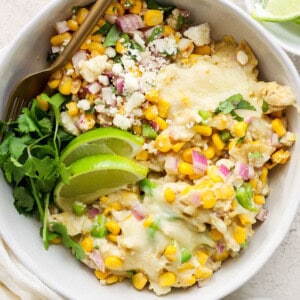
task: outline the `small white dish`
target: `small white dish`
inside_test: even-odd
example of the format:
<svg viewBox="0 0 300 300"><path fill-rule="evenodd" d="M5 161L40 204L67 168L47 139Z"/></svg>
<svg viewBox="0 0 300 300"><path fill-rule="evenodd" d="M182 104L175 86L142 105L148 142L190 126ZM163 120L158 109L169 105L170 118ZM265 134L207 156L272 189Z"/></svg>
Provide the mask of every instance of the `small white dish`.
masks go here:
<svg viewBox="0 0 300 300"><path fill-rule="evenodd" d="M275 22L262 22L256 21L259 23L267 30L270 35L272 39L284 49L289 52L293 54L300 55L300 23L299 25L292 22L277 23ZM245 1L247 10L251 16L251 1L247 0Z"/></svg>

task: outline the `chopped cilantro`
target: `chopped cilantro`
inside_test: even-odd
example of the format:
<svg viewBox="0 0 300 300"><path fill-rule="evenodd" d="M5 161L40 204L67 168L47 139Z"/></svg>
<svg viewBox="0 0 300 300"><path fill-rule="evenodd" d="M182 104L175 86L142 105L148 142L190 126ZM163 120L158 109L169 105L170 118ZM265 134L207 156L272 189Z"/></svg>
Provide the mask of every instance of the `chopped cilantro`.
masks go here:
<svg viewBox="0 0 300 300"><path fill-rule="evenodd" d="M162 6L158 4L155 0L146 0L148 10L149 9L161 10L167 13L171 12L175 7L171 5L166 6Z"/></svg>
<svg viewBox="0 0 300 300"><path fill-rule="evenodd" d="M148 44L154 40L162 33L163 33L164 29L162 26L157 26L159 27L155 27L152 31L146 42Z"/></svg>
<svg viewBox="0 0 300 300"><path fill-rule="evenodd" d="M216 114L222 113L227 114L231 114L235 119L239 121L243 120L243 118L238 115L235 111L237 109L253 110L254 111L256 110L254 106L253 106L246 100L245 100L241 94L236 94L219 103L219 104L215 111Z"/></svg>
<svg viewBox="0 0 300 300"><path fill-rule="evenodd" d="M93 35L95 35L99 34L104 35L108 34L108 33L112 27L112 25L108 23L105 23L103 26L93 33Z"/></svg>
<svg viewBox="0 0 300 300"><path fill-rule="evenodd" d="M106 47L115 46L120 37L120 31L116 25L113 25L108 32L104 41L103 46Z"/></svg>
<svg viewBox="0 0 300 300"><path fill-rule="evenodd" d="M262 110L263 113L266 113L268 111L269 107L267 102L263 99Z"/></svg>
<svg viewBox="0 0 300 300"><path fill-rule="evenodd" d="M189 24L189 20L188 17L186 17L181 14L180 13L177 20L176 29L178 31L183 29L185 25Z"/></svg>

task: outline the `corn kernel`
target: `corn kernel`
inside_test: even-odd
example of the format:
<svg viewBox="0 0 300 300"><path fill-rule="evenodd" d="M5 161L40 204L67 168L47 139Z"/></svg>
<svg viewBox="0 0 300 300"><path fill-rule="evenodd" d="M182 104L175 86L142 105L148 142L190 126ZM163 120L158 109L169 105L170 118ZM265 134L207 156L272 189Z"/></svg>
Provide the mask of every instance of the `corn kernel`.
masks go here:
<svg viewBox="0 0 300 300"><path fill-rule="evenodd" d="M216 148L218 150L223 150L225 146L225 144L221 138L219 134L216 133L212 135L212 140L213 144Z"/></svg>
<svg viewBox="0 0 300 300"><path fill-rule="evenodd" d="M110 207L115 210L118 211L119 211L123 208L122 207L121 203L117 202L112 202L114 203L111 203Z"/></svg>
<svg viewBox="0 0 300 300"><path fill-rule="evenodd" d="M282 149L281 149L277 151L271 155L271 159L273 163L280 164L285 164L288 160L290 157L290 152L286 150L286 151Z"/></svg>
<svg viewBox="0 0 300 300"><path fill-rule="evenodd" d="M161 118L167 118L168 116L169 111L170 107L170 103L169 102L164 100L160 98L158 101L158 113Z"/></svg>
<svg viewBox="0 0 300 300"><path fill-rule="evenodd" d="M64 75L59 85L59 89L58 87L60 93L64 95L69 95L71 94L72 82L72 78L69 78L71 77Z"/></svg>
<svg viewBox="0 0 300 300"><path fill-rule="evenodd" d="M173 145L172 144L168 135L159 135L156 139L154 143L154 146L160 151L165 153L171 150Z"/></svg>
<svg viewBox="0 0 300 300"><path fill-rule="evenodd" d="M115 270L120 269L123 265L123 260L116 256L109 256L107 257L106 257L104 261L105 267L109 268L107 269Z"/></svg>
<svg viewBox="0 0 300 300"><path fill-rule="evenodd" d="M108 240L110 240L112 242L117 243L118 239L118 235L110 234L107 235Z"/></svg>
<svg viewBox="0 0 300 300"><path fill-rule="evenodd" d="M160 10L156 10L151 9L147 10L144 16L144 21L145 25L150 27L158 25L162 23L163 21L163 12Z"/></svg>
<svg viewBox="0 0 300 300"><path fill-rule="evenodd" d="M210 55L211 53L211 47L208 45L204 45L202 46L196 46L194 49L194 53L200 55Z"/></svg>
<svg viewBox="0 0 300 300"><path fill-rule="evenodd" d="M218 241L222 239L223 235L221 232L214 228L213 227L210 231L210 235L213 240Z"/></svg>
<svg viewBox="0 0 300 300"><path fill-rule="evenodd" d="M121 41L119 40L118 40L115 47L117 53L122 54L123 54L127 51L126 50Z"/></svg>
<svg viewBox="0 0 300 300"><path fill-rule="evenodd" d="M132 283L135 288L139 290L142 290L145 286L148 280L146 276L141 272L139 272L135 274L132 277Z"/></svg>
<svg viewBox="0 0 300 300"><path fill-rule="evenodd" d="M192 148L188 148L183 151L182 156L183 160L186 162L191 164L193 161L193 151L198 151L199 153L200 149L198 147L194 147Z"/></svg>
<svg viewBox="0 0 300 300"><path fill-rule="evenodd" d="M153 103L158 103L159 95L159 94L158 90L154 90L156 89L148 91L145 95L146 100Z"/></svg>
<svg viewBox="0 0 300 300"><path fill-rule="evenodd" d="M164 28L163 36L164 35L166 37L171 36L169 35L173 35L175 34L175 30L170 26L168 25L164 25L163 29Z"/></svg>
<svg viewBox="0 0 300 300"><path fill-rule="evenodd" d="M78 108L77 103L72 101L72 102L67 103L66 106L68 110L68 114L71 116L75 116L79 113L79 109Z"/></svg>
<svg viewBox="0 0 300 300"><path fill-rule="evenodd" d="M53 80L52 80L48 82L48 86L50 89L54 89L58 88L59 84L60 84L60 80L59 79L55 79Z"/></svg>
<svg viewBox="0 0 300 300"><path fill-rule="evenodd" d="M67 42L67 41L71 40L72 36L69 32L65 32L54 36L50 39L50 42L52 46L60 46Z"/></svg>
<svg viewBox="0 0 300 300"><path fill-rule="evenodd" d="M174 190L169 187L167 187L164 192L164 197L167 202L172 203L175 201L176 195Z"/></svg>
<svg viewBox="0 0 300 300"><path fill-rule="evenodd" d="M176 279L176 275L174 273L170 272L166 272L162 274L159 277L159 285L163 287L168 287L173 285L174 283L175 285Z"/></svg>
<svg viewBox="0 0 300 300"><path fill-rule="evenodd" d="M46 111L49 109L49 104L46 100L42 99L39 95L37 98L37 102L38 106L41 110Z"/></svg>
<svg viewBox="0 0 300 300"><path fill-rule="evenodd" d="M78 27L78 22L75 20L70 19L70 20L67 21L67 25L71 31L75 31L73 32L77 31L79 26Z"/></svg>
<svg viewBox="0 0 300 300"><path fill-rule="evenodd" d="M170 261L176 261L178 259L177 254L177 250L175 246L174 245L170 245L166 247L164 253L165 257Z"/></svg>
<svg viewBox="0 0 300 300"><path fill-rule="evenodd" d="M124 7L119 3L115 3L111 4L108 8L105 13L107 15L114 15L123 16L125 12Z"/></svg>
<svg viewBox="0 0 300 300"><path fill-rule="evenodd" d="M196 255L198 261L202 266L205 265L209 256L208 254L202 251L198 251L197 250Z"/></svg>
<svg viewBox="0 0 300 300"><path fill-rule="evenodd" d="M246 122L242 121L238 122L234 125L233 131L235 136L239 138L245 137L246 133L248 126Z"/></svg>
<svg viewBox="0 0 300 300"><path fill-rule="evenodd" d="M208 209L209 209L214 207L216 203L216 199L212 191L211 190L207 190L203 192L201 196L201 200L203 208Z"/></svg>
<svg viewBox="0 0 300 300"><path fill-rule="evenodd" d="M106 222L106 227L108 230L110 232L115 235L118 235L120 233L121 229L117 222L116 222L112 220Z"/></svg>
<svg viewBox="0 0 300 300"><path fill-rule="evenodd" d="M137 153L135 158L136 158L137 161L147 161L149 156L148 152L145 150L143 150Z"/></svg>
<svg viewBox="0 0 300 300"><path fill-rule="evenodd" d="M194 126L194 130L197 134L198 133L203 136L211 136L212 132L212 128L210 126L204 125L196 125Z"/></svg>
<svg viewBox="0 0 300 300"><path fill-rule="evenodd" d="M202 150L203 155L208 159L210 159L214 158L214 157L216 153L215 149L213 148L215 147L209 146L207 148Z"/></svg>
<svg viewBox="0 0 300 300"><path fill-rule="evenodd" d="M223 115L222 114L214 116L213 121L213 127L215 127L217 129L221 131L225 129L226 129L227 125L226 117Z"/></svg>
<svg viewBox="0 0 300 300"><path fill-rule="evenodd" d="M219 187L214 190L214 193L217 198L217 199L224 200L228 200L234 196L234 191L233 187L229 184L225 184Z"/></svg>
<svg viewBox="0 0 300 300"><path fill-rule="evenodd" d="M217 166L209 166L207 169L207 174L211 180L213 180L215 182L222 182L223 180L221 176L219 175L219 171Z"/></svg>
<svg viewBox="0 0 300 300"><path fill-rule="evenodd" d="M213 273L213 272L210 268L203 266L196 268L195 273L196 280L197 279L206 279L211 277Z"/></svg>
<svg viewBox="0 0 300 300"><path fill-rule="evenodd" d="M190 270L194 269L194 265L192 263L188 262L187 262L183 264L179 267L178 266L178 271L183 273L189 270Z"/></svg>
<svg viewBox="0 0 300 300"><path fill-rule="evenodd" d="M93 249L93 242L92 238L88 237L87 237L83 239L80 243L81 246L85 252L91 252Z"/></svg>
<svg viewBox="0 0 300 300"><path fill-rule="evenodd" d="M139 125L134 125L133 128L133 133L137 135L141 135L142 131L142 127Z"/></svg>
<svg viewBox="0 0 300 300"><path fill-rule="evenodd" d="M233 231L233 237L235 241L239 244L243 244L246 240L246 229L245 227L237 226L236 226Z"/></svg>
<svg viewBox="0 0 300 300"><path fill-rule="evenodd" d="M150 216L146 218L143 224L144 227L149 227L153 222L153 218Z"/></svg>
<svg viewBox="0 0 300 300"><path fill-rule="evenodd" d="M105 47L101 44L98 42L96 42L92 41L92 42L88 44L87 49L87 51L88 49L91 53L92 51L99 55L103 55L105 52Z"/></svg>
<svg viewBox="0 0 300 300"><path fill-rule="evenodd" d="M227 259L229 255L229 252L226 250L221 253L216 252L214 255L215 260L218 261L223 261Z"/></svg>
<svg viewBox="0 0 300 300"><path fill-rule="evenodd" d="M255 201L253 202L259 205L264 205L265 203L265 197L262 195L255 195L253 200Z"/></svg>
<svg viewBox="0 0 300 300"><path fill-rule="evenodd" d="M251 225L253 222L252 220L247 217L248 216L244 214L240 214L239 216L238 214L238 217L240 221L243 226Z"/></svg>
<svg viewBox="0 0 300 300"><path fill-rule="evenodd" d="M249 183L253 189L254 191L257 187L257 179L253 178L252 177L249 181Z"/></svg>
<svg viewBox="0 0 300 300"><path fill-rule="evenodd" d="M119 281L119 276L115 275L110 275L105 278L105 283L108 285L113 284Z"/></svg>
<svg viewBox="0 0 300 300"><path fill-rule="evenodd" d="M99 270L95 270L94 273L97 279L102 280L103 280L110 274L107 272L103 272Z"/></svg>
<svg viewBox="0 0 300 300"><path fill-rule="evenodd" d="M101 204L106 203L110 200L109 199L107 196L101 196L99 200L100 200Z"/></svg>
<svg viewBox="0 0 300 300"><path fill-rule="evenodd" d="M140 0L132 0L133 4L131 8L129 10L130 13L135 14L139 14L141 12L142 8L142 1Z"/></svg>
<svg viewBox="0 0 300 300"><path fill-rule="evenodd" d="M260 177L260 181L264 184L266 184L268 177L268 168L264 167L263 166L262 171Z"/></svg>
<svg viewBox="0 0 300 300"><path fill-rule="evenodd" d="M149 120L154 120L158 115L158 110L156 105L152 105L150 106L145 110L144 114L146 119Z"/></svg>
<svg viewBox="0 0 300 300"><path fill-rule="evenodd" d="M196 277L193 275L189 277L184 279L183 282L184 285L189 286L193 286L191 285L195 284L196 280Z"/></svg>
<svg viewBox="0 0 300 300"><path fill-rule="evenodd" d="M154 120L154 121L158 126L160 130L164 130L168 128L168 124L164 119L160 117L156 117Z"/></svg>
<svg viewBox="0 0 300 300"><path fill-rule="evenodd" d="M271 127L272 125L272 130L280 137L284 136L286 133L286 129L281 119L277 118L273 120L272 119Z"/></svg>
<svg viewBox="0 0 300 300"><path fill-rule="evenodd" d="M172 148L172 151L176 153L177 153L182 149L185 144L185 142L179 142L175 144L174 144Z"/></svg>
<svg viewBox="0 0 300 300"><path fill-rule="evenodd" d="M178 166L178 170L181 174L186 175L193 175L194 173L194 169L192 164L186 162L180 161L182 162L179 162Z"/></svg>
<svg viewBox="0 0 300 300"><path fill-rule="evenodd" d="M84 8L81 8L78 12L76 16L76 21L77 21L79 25L83 23L89 12L88 9Z"/></svg>

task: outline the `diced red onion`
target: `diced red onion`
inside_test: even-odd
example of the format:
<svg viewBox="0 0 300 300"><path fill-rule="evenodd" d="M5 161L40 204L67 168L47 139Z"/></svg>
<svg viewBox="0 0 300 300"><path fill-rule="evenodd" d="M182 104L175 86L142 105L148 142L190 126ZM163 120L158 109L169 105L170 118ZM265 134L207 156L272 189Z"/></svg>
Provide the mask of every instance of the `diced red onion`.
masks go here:
<svg viewBox="0 0 300 300"><path fill-rule="evenodd" d="M122 31L128 33L126 32L131 32L135 30L137 30L144 27L144 23L141 17L141 16L134 14L128 14L117 18L115 22Z"/></svg>
<svg viewBox="0 0 300 300"><path fill-rule="evenodd" d="M141 203L136 203L132 205L131 210L132 213L135 218L139 221L140 221L144 219L145 219L145 215L144 208Z"/></svg>
<svg viewBox="0 0 300 300"><path fill-rule="evenodd" d="M235 171L234 169L235 174L236 174L242 178L242 179L247 180L249 179L249 167L245 164L242 162L237 162L235 166Z"/></svg>
<svg viewBox="0 0 300 300"><path fill-rule="evenodd" d="M116 79L116 83L115 84L118 94L122 94L124 89L124 78L120 77Z"/></svg>
<svg viewBox="0 0 300 300"><path fill-rule="evenodd" d="M105 265L103 260L99 253L99 252L94 250L90 255L91 260L95 263L97 267L100 271L105 272Z"/></svg>
<svg viewBox="0 0 300 300"><path fill-rule="evenodd" d="M61 49L61 47L59 46L52 46L51 48L51 52L54 53L59 53Z"/></svg>
<svg viewBox="0 0 300 300"><path fill-rule="evenodd" d="M217 242L216 249L219 254L223 253L224 249L225 249L225 245L224 244L219 242L218 244Z"/></svg>
<svg viewBox="0 0 300 300"><path fill-rule="evenodd" d="M272 133L271 138L271 142L270 142L272 146L276 146L274 147L278 146L279 142L279 138L277 134L276 133Z"/></svg>
<svg viewBox="0 0 300 300"><path fill-rule="evenodd" d="M172 175L173 174L177 174L178 163L178 159L177 158L172 156L168 156L166 159L165 164L165 169L167 172L168 173Z"/></svg>
<svg viewBox="0 0 300 300"><path fill-rule="evenodd" d="M199 192L195 191L191 191L190 194L190 198L191 204L195 207L199 207L201 204L201 197Z"/></svg>
<svg viewBox="0 0 300 300"><path fill-rule="evenodd" d="M78 51L73 55L72 60L73 65L76 71L77 69L78 71L78 66L79 62L83 60L87 60L87 52L83 50L80 50Z"/></svg>
<svg viewBox="0 0 300 300"><path fill-rule="evenodd" d="M100 210L98 208L94 207L93 207L89 210L88 215L90 216L88 217L92 219L95 218L99 213L100 215Z"/></svg>
<svg viewBox="0 0 300 300"><path fill-rule="evenodd" d="M206 157L203 155L201 155L199 151L193 150L192 153L192 161L195 172L202 172L206 170L208 166L208 162Z"/></svg>
<svg viewBox="0 0 300 300"><path fill-rule="evenodd" d="M258 214L257 213L256 219L262 222L264 222L266 219L268 214L268 210L264 208L261 208L261 209Z"/></svg>
<svg viewBox="0 0 300 300"><path fill-rule="evenodd" d="M253 121L254 117L253 119L253 116L248 116L245 120L246 123L249 124Z"/></svg>
<svg viewBox="0 0 300 300"><path fill-rule="evenodd" d="M93 95L97 94L101 89L101 85L97 82L92 82L94 83L89 84L85 87L88 92L89 93Z"/></svg>
<svg viewBox="0 0 300 300"><path fill-rule="evenodd" d="M70 30L70 29L67 24L67 21L58 21L60 22L56 22L55 27L58 34L61 34Z"/></svg>
<svg viewBox="0 0 300 300"><path fill-rule="evenodd" d="M149 120L149 123L151 126L155 131L159 131L159 126L156 122L151 120L150 122Z"/></svg>
<svg viewBox="0 0 300 300"><path fill-rule="evenodd" d="M219 172L222 178L225 179L230 175L230 170L223 164L222 163L219 167Z"/></svg>

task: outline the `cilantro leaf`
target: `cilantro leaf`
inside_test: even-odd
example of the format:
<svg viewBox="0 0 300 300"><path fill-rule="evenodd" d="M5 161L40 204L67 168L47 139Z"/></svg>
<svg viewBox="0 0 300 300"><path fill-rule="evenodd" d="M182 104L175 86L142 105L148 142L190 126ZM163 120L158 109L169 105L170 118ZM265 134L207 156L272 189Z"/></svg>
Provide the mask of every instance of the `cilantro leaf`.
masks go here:
<svg viewBox="0 0 300 300"><path fill-rule="evenodd" d="M75 256L78 260L82 260L85 256L84 250L83 249L79 244L72 240L68 234L66 226L63 225L63 224L56 222L52 222L54 223L50 223L50 230L55 233L58 233L61 237L63 245L67 248L71 248L73 251Z"/></svg>
<svg viewBox="0 0 300 300"><path fill-rule="evenodd" d="M269 107L268 103L263 99L262 110L263 113L266 113L268 111Z"/></svg>
<svg viewBox="0 0 300 300"><path fill-rule="evenodd" d="M120 36L120 31L116 25L113 25L107 34L103 44L104 47L115 46Z"/></svg>
<svg viewBox="0 0 300 300"><path fill-rule="evenodd" d="M18 187L13 190L13 195L15 199L15 200L14 204L19 213L21 213L27 215L31 213L34 207L35 201L31 193L24 187Z"/></svg>
<svg viewBox="0 0 300 300"><path fill-rule="evenodd" d="M106 22L103 26L93 33L93 35L101 34L102 35L106 35L110 30L112 26L112 24L107 23Z"/></svg>
<svg viewBox="0 0 300 300"><path fill-rule="evenodd" d="M171 5L166 6L162 6L158 4L155 0L146 0L148 10L149 9L161 10L167 13L171 11L176 7Z"/></svg>
<svg viewBox="0 0 300 300"><path fill-rule="evenodd" d="M20 132L25 133L35 132L39 134L39 136L42 136L42 134L40 130L32 118L30 112L28 108L23 108L22 112L24 112L19 116L18 121L18 127L20 131Z"/></svg>
<svg viewBox="0 0 300 300"><path fill-rule="evenodd" d="M222 113L227 114L231 114L236 120L240 121L244 119L238 115L235 111L237 109L256 110L254 106L251 105L249 101L243 99L243 96L240 94L236 94L219 103L219 104L215 111L216 114Z"/></svg>

